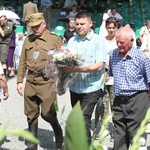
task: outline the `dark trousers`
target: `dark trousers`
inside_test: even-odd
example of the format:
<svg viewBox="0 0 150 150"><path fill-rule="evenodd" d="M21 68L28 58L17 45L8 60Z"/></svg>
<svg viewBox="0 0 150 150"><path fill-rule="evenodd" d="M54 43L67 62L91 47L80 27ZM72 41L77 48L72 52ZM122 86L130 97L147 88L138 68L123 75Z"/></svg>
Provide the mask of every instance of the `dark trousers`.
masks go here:
<svg viewBox="0 0 150 150"><path fill-rule="evenodd" d="M81 108L83 112L83 114L85 121L86 125L86 129L89 145L91 141L91 135L90 131L91 123L91 117L94 110L94 108L98 100L102 95L102 90L99 90L94 92L88 93L78 94L71 91L70 90L71 98L71 103L72 107L78 102L76 101L80 101Z"/></svg>
<svg viewBox="0 0 150 150"><path fill-rule="evenodd" d="M45 20L46 20L46 27L49 31L50 30L50 26L51 12L51 8L49 7L50 8L42 7L41 10L43 12Z"/></svg>
<svg viewBox="0 0 150 150"><path fill-rule="evenodd" d="M114 116L113 120L115 129L114 138L114 150L128 150L130 145L131 143L132 145L132 140L136 133L141 123L145 116L149 106L149 100L148 93L146 92L140 92L134 96L128 99L129 98L124 98L124 99L120 97L115 97L113 106Z"/></svg>

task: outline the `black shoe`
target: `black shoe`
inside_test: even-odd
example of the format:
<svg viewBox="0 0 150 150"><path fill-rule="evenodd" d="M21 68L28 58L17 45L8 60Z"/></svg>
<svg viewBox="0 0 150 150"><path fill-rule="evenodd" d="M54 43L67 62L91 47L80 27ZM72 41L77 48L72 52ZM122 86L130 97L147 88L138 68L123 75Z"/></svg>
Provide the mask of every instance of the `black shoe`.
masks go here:
<svg viewBox="0 0 150 150"><path fill-rule="evenodd" d="M61 149L63 144L63 135L61 127L60 126L60 130L59 128L58 130L55 134L55 141L57 149Z"/></svg>
<svg viewBox="0 0 150 150"><path fill-rule="evenodd" d="M60 124L57 122L53 123L51 123L51 125L54 131L55 135L55 141L57 149L61 149L63 144L63 134Z"/></svg>

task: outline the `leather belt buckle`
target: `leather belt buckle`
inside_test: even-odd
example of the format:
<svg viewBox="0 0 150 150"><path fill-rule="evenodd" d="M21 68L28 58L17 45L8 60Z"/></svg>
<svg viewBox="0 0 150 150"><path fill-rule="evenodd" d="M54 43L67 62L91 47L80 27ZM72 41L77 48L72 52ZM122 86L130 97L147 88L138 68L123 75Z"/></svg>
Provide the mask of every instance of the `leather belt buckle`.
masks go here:
<svg viewBox="0 0 150 150"><path fill-rule="evenodd" d="M34 77L38 77L38 72L37 71L33 71L33 75Z"/></svg>
<svg viewBox="0 0 150 150"><path fill-rule="evenodd" d="M39 77L43 77L43 73L40 71L34 71L36 70L33 71L29 70L28 74L34 76L35 78Z"/></svg>

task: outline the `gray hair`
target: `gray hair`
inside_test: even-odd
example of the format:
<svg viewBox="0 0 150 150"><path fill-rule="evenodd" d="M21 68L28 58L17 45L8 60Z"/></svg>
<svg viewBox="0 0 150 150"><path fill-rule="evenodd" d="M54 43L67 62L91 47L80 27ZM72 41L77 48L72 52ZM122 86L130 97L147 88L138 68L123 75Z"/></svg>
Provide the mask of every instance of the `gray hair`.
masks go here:
<svg viewBox="0 0 150 150"><path fill-rule="evenodd" d="M134 38L133 31L130 26L123 26L125 27L121 27L117 30L116 35L117 36L123 36L128 40L130 40Z"/></svg>

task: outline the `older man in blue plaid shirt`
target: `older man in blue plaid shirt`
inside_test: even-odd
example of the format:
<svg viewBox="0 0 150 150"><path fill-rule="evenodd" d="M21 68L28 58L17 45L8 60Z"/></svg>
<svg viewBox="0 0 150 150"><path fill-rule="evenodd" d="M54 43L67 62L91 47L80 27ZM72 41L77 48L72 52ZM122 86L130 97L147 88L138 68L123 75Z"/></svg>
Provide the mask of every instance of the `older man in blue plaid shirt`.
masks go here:
<svg viewBox="0 0 150 150"><path fill-rule="evenodd" d="M141 122L144 118L146 113L149 106L149 94L148 96L150 81L150 60L143 52L138 50L134 47L133 46L133 40L134 42L132 30L130 27L123 27L117 32L116 37L118 49L115 49L110 56L110 62L109 75L114 77L114 89L115 97L113 107L114 112L114 116L113 120L115 129L114 140L114 150L128 150L134 136Z"/></svg>
<svg viewBox="0 0 150 150"><path fill-rule="evenodd" d="M64 68L65 71L70 72L76 73L76 77L74 83L70 87L71 101L72 107L77 103L75 102L80 101L81 107L83 111L84 118L85 118L87 134L88 136L88 141L90 145L91 139L90 129L91 125L91 116L93 112L95 105L100 97L102 96L102 91L104 87L103 77L104 77L105 64L107 55L106 49L107 51L105 40L98 35L94 33L92 29L91 28L93 24L92 23L90 15L87 12L83 11L77 14L75 19L76 23L76 30L78 34L70 39L67 46L69 50L70 48L80 52L86 58L85 65L86 67L78 68L74 68L68 67Z"/></svg>

